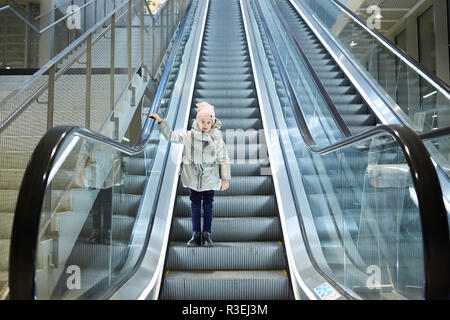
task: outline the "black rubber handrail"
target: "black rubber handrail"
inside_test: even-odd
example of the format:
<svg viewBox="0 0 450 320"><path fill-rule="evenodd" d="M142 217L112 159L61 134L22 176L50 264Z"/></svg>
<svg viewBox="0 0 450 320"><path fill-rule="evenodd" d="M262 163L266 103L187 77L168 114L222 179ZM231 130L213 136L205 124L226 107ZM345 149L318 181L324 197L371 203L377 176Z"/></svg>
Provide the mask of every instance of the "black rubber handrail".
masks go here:
<svg viewBox="0 0 450 320"><path fill-rule="evenodd" d="M444 205L442 192L437 174L428 152L421 139L409 128L403 125L381 125L344 139L341 141L322 148L317 147L307 125L287 74L270 31L263 15L259 2L255 1L258 12L284 86L300 132L308 149L315 153L324 154L344 148L381 134L387 134L393 137L401 148L404 156L409 166L414 187L417 195L422 231L425 284L424 299L448 299L450 291L450 253L449 230L446 210Z"/></svg>
<svg viewBox="0 0 450 320"><path fill-rule="evenodd" d="M447 127L443 128L442 128L424 133L425 134L420 134L419 137L423 140L429 140L439 138L450 135L450 126Z"/></svg>
<svg viewBox="0 0 450 320"><path fill-rule="evenodd" d="M149 141L156 120L148 117L145 123L139 139L135 145L131 147L93 131L75 126L61 126L50 129L39 142L32 154L24 174L19 192L13 223L10 248L9 274L10 300L36 299L36 286L35 282L36 266L36 259L38 247L39 226L41 218L41 212L49 178L55 161L61 149L65 147L67 141L75 136L83 137L96 143L106 145L110 148L128 155L136 155L142 152ZM187 6L185 15L177 32L173 47L152 104L149 114L156 113L158 109L164 94L177 50L181 42L181 38L191 6L192 0Z"/></svg>
<svg viewBox="0 0 450 320"><path fill-rule="evenodd" d="M318 76L316 72L312 66L304 51L299 44L296 38L290 30L286 24L282 15L276 3L272 0L273 4L274 10L278 17L284 30L288 36L291 41L295 44L297 50L301 56L304 63L310 74L313 79L314 83L324 99L329 110L331 114L334 119L336 124L344 137L348 137L352 135L350 130L341 115Z"/></svg>

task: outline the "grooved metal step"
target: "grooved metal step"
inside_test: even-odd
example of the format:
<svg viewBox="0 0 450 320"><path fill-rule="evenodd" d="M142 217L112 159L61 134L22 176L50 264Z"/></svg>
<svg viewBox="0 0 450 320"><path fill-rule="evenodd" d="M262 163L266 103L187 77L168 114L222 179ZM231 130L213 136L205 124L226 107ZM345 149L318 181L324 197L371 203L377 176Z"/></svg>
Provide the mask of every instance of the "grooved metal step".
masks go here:
<svg viewBox="0 0 450 320"><path fill-rule="evenodd" d="M281 239L281 229L279 219L276 217L228 217L230 218L214 217L213 222L212 231L215 241L275 241ZM171 239L174 241L179 241L189 239L192 234L192 227L190 218L185 218L175 217L173 221Z"/></svg>
<svg viewBox="0 0 450 320"><path fill-rule="evenodd" d="M214 247L209 248L203 247L187 247L185 242L175 242L170 244L167 265L168 270L232 270L254 270L281 269L285 267L285 260L282 243L276 242L224 242L214 241Z"/></svg>
<svg viewBox="0 0 450 320"><path fill-rule="evenodd" d="M292 299L292 295L290 291L290 283L285 270L252 270L250 271L169 271L165 277L164 289L161 298L167 300L185 299L194 300L246 300L250 299L261 300L275 300Z"/></svg>

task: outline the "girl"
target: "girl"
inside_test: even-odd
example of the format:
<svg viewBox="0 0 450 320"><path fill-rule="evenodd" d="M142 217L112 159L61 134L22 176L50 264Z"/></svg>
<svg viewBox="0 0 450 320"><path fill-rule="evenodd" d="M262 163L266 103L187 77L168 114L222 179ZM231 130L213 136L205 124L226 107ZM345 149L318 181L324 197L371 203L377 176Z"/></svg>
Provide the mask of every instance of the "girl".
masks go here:
<svg viewBox="0 0 450 320"><path fill-rule="evenodd" d="M168 141L176 143L180 143L184 145L181 174L181 180L184 187L189 188L190 192L191 208L191 216L193 233L192 237L187 244L189 246L212 246L211 233L211 226L212 222L214 194L216 190L226 190L229 186L229 181L231 177L229 159L226 146L224 142L220 131L221 121L215 117L214 107L206 102L202 102L197 105L197 115L191 129L186 132L173 132L166 121L156 114L152 114L148 117L154 118L159 124L161 132ZM202 198L204 215L203 222L203 232L201 232L201 204Z"/></svg>

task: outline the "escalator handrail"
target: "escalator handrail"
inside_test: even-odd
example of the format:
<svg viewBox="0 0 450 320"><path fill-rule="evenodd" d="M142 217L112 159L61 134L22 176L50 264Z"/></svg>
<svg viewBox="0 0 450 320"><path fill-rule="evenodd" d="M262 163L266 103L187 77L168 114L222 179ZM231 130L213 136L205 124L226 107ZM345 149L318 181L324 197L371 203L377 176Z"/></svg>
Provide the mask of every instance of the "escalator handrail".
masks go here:
<svg viewBox="0 0 450 320"><path fill-rule="evenodd" d="M422 77L424 78L434 85L446 98L450 100L450 87L444 82L435 75L424 70L424 68L414 59L402 50L391 43L391 41L374 29L370 29L357 15L340 2L336 0L330 0L348 15L359 25L367 32L375 38L385 47L415 71Z"/></svg>
<svg viewBox="0 0 450 320"><path fill-rule="evenodd" d="M75 126L61 126L50 129L41 139L33 152L24 174L18 196L15 212L11 238L9 268L9 276L10 298L14 300L19 299L37 299L35 281L37 248L42 207L52 169L57 157L60 153L61 148L65 147L67 141L75 136L82 137L128 155L136 155L142 152L149 141L155 122L154 118L147 118L140 136L135 145L131 147L93 131ZM169 57L152 104L149 114L156 113L163 97L176 54L179 47L186 22L187 15L186 13L181 22ZM190 0L186 10L187 14L193 1Z"/></svg>
<svg viewBox="0 0 450 320"><path fill-rule="evenodd" d="M339 150L380 134L387 134L393 137L398 143L409 166L418 201L422 233L425 282L424 299L448 299L450 288L450 276L448 272L450 268L450 247L447 214L443 201L443 195L436 171L429 154L421 139L409 128L403 125L381 125L344 139L328 146L320 148L316 145L301 110L296 96L281 60L270 31L263 15L259 3L255 1L262 23L265 32L284 86L299 129L306 146L314 153L324 154Z"/></svg>
<svg viewBox="0 0 450 320"><path fill-rule="evenodd" d="M347 125L341 115L336 106L329 95L323 84L320 80L316 72L312 66L304 51L299 44L296 38L286 24L278 7L275 3L275 0L272 0L275 13L276 13L281 23L282 27L288 36L291 41L295 44L297 50L301 56L303 61L315 84L317 88L320 92L325 101L328 108L331 114L334 119L336 124L344 137L348 137L352 135Z"/></svg>

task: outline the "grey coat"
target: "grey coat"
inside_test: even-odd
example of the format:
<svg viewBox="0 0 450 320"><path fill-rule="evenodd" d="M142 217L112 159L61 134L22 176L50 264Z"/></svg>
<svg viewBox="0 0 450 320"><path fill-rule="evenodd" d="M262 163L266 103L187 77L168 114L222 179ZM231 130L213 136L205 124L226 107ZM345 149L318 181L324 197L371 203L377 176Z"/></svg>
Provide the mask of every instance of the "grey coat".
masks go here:
<svg viewBox="0 0 450 320"><path fill-rule="evenodd" d="M197 191L220 190L221 186L221 179L231 180L230 165L227 149L220 131L221 121L216 118L215 129L214 127L207 132L203 133L196 120L192 125L191 131L183 132L173 132L168 124L166 120L159 123L160 129L165 138L170 142L179 143L184 145L182 162L181 179L183 186Z"/></svg>

